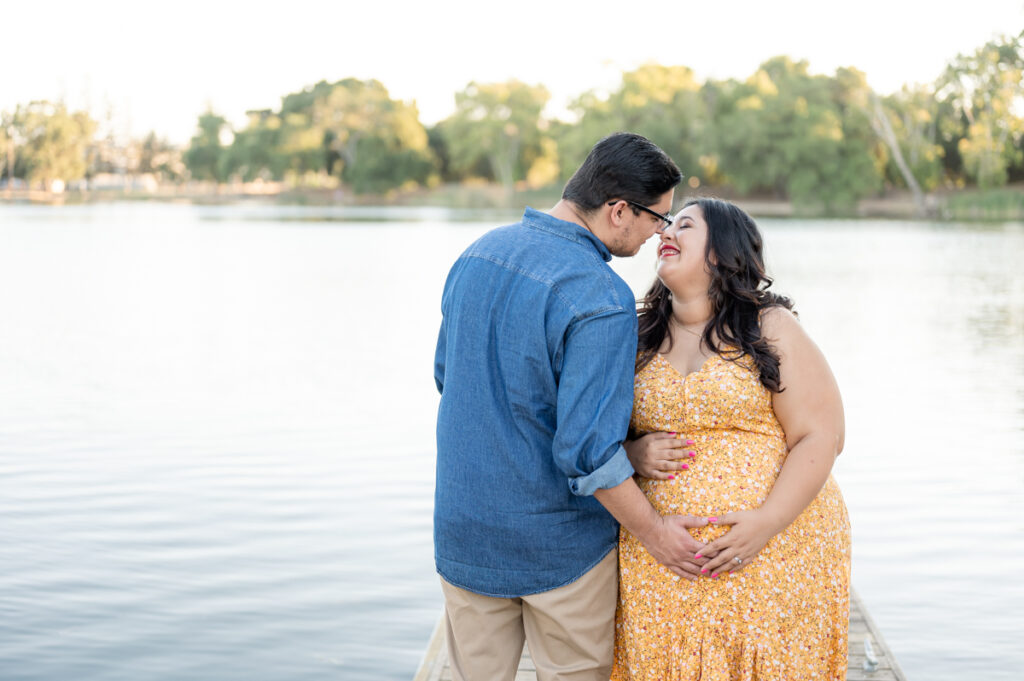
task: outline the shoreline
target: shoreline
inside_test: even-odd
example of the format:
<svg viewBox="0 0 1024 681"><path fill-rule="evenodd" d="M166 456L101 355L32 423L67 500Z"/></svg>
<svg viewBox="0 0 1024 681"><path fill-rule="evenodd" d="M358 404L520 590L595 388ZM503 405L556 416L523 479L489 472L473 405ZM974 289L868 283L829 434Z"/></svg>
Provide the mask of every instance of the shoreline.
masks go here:
<svg viewBox="0 0 1024 681"><path fill-rule="evenodd" d="M76 205L105 202L163 202L202 205L223 205L261 203L277 205L370 207L377 206L431 207L520 211L528 205L539 207L554 205L560 197L560 187L517 190L509 194L501 186L486 184L454 184L390 192L386 194L355 194L343 188L287 188L278 183L253 183L220 185L198 184L166 185L150 191L119 189L75 190L58 193L36 189L0 189L0 205L22 204L35 205ZM795 204L790 200L761 196L739 196L725 188L704 188L694 191L679 191L679 198L691 196L713 196L733 201L755 217L782 218L873 218L901 220L958 221L1024 221L1024 185L1012 185L995 190L961 190L927 195L928 215L920 216L909 192L890 192L884 195L860 200L852 210L827 212L818 207Z"/></svg>

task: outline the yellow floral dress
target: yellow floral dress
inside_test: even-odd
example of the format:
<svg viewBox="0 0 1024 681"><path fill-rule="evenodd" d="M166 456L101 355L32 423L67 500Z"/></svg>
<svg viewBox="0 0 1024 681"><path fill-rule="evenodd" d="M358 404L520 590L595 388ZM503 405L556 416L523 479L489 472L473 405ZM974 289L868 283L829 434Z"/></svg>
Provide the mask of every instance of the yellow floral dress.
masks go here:
<svg viewBox="0 0 1024 681"><path fill-rule="evenodd" d="M681 579L656 562L636 538L623 528L620 537L620 594L616 621L614 681L767 681L830 680L846 678L849 607L850 533L847 509L835 480L830 476L819 494L788 528L776 535L744 569L715 578ZM674 480L639 479L640 486L659 513L707 516L759 507L767 497L787 455L785 434L771 406L771 396L747 357L734 363L716 355L709 358L700 370L684 378L659 354L636 375L632 427L639 432L670 431L695 442L696 458L687 459L690 469L676 472ZM708 526L690 531L705 543L727 532L727 527Z"/></svg>

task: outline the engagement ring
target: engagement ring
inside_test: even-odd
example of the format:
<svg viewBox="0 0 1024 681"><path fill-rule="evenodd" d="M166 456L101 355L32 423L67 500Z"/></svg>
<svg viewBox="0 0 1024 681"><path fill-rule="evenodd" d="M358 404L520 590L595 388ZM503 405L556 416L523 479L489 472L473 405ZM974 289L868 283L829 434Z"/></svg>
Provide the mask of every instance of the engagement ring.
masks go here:
<svg viewBox="0 0 1024 681"><path fill-rule="evenodd" d="M743 559L737 556L738 557L734 557L734 561L739 564L743 563Z"/></svg>

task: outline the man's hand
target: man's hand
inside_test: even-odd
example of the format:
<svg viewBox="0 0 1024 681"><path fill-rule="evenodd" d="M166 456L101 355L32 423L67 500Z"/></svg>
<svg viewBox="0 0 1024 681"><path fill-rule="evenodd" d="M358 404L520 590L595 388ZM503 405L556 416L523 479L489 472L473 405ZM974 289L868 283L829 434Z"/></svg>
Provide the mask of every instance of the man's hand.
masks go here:
<svg viewBox="0 0 1024 681"><path fill-rule="evenodd" d="M694 539L687 528L703 527L708 524L707 518L688 515L662 516L648 536L638 538L656 560L681 577L692 580L700 576L702 567L709 560L705 558L696 559L694 555L701 552L705 544Z"/></svg>
<svg viewBox="0 0 1024 681"><path fill-rule="evenodd" d="M694 558L694 554L703 548L704 544L694 539L688 532L688 528L702 527L708 524L707 518L684 515L660 516L631 476L613 488L602 488L595 491L594 496L626 529L634 535L656 560L681 577L692 579L699 575L704 560Z"/></svg>
<svg viewBox="0 0 1024 681"><path fill-rule="evenodd" d="M689 469L688 461L696 455L692 447L694 441L681 439L677 433L653 432L634 440L623 443L631 464L636 472L644 478L664 480L672 479L676 471Z"/></svg>

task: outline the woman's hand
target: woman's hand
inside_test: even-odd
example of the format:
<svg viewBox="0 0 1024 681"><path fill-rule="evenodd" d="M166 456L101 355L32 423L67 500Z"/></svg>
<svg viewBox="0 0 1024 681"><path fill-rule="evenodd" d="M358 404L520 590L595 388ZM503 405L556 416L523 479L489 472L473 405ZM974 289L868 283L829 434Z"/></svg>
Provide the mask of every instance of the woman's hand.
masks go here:
<svg viewBox="0 0 1024 681"><path fill-rule="evenodd" d="M711 542L700 551L698 557L711 558L700 571L705 576L715 577L722 572L734 572L744 568L752 562L771 538L781 530L770 517L759 509L728 513L722 516L708 518L710 525L730 525L731 529L725 534Z"/></svg>
<svg viewBox="0 0 1024 681"><path fill-rule="evenodd" d="M685 461L697 456L691 448L694 443L692 440L684 440L676 433L656 432L647 434L637 439L623 443L630 461L636 473L646 478L664 480L673 479L675 471L686 470L690 467Z"/></svg>

